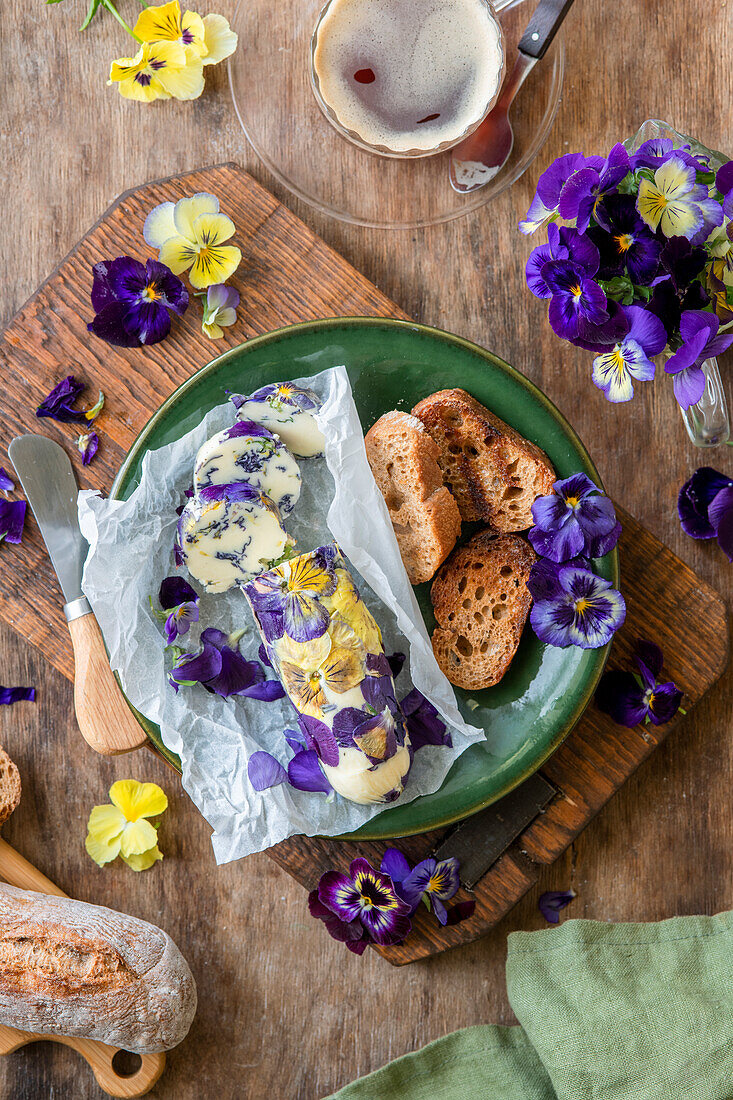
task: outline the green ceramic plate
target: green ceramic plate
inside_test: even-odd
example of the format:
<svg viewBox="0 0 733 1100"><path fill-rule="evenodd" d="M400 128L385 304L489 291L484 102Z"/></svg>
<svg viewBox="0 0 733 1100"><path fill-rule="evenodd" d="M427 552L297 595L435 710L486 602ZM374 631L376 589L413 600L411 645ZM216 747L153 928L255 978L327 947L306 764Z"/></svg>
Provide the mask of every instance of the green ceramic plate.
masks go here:
<svg viewBox="0 0 733 1100"><path fill-rule="evenodd" d="M346 364L364 430L390 408L410 409L420 399L441 388L462 387L547 453L561 478L582 469L600 486L599 476L579 438L550 401L517 371L484 349L445 332L405 322L382 319L347 318L312 322L275 331L224 353L183 384L152 417L132 447L112 487L111 497L126 499L138 484L143 456L189 432L206 412L224 400L226 391L247 392L269 382L311 375L336 364ZM488 742L472 746L456 761L439 791L381 813L357 834L364 838L384 838L421 832L457 821L492 803L531 775L562 742L592 697L607 657L607 650L587 651L546 647L527 629L513 663L499 686L470 695L456 688L459 707L468 721L485 729ZM158 727L138 716L153 744L177 767L177 758L163 745ZM599 572L618 584L618 557L615 551L600 562ZM434 625L427 584L417 591L429 633Z"/></svg>

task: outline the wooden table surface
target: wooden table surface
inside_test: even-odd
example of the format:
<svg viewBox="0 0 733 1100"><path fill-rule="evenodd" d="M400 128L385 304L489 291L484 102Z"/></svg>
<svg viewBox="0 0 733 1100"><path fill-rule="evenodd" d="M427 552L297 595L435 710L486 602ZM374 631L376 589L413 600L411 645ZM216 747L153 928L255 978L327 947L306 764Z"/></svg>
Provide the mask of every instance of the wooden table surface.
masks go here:
<svg viewBox="0 0 733 1100"><path fill-rule="evenodd" d="M207 828L170 771L148 754L106 761L84 747L72 716L72 687L10 629L0 629L0 680L5 684L36 684L39 701L0 710L0 740L21 767L25 797L3 836L67 892L79 898L123 909L165 927L183 949L198 981L200 1008L189 1038L169 1058L168 1070L151 1095L162 1098L316 1100L350 1080L457 1028L483 1022L512 1023L504 982L506 935L544 925L536 906L539 891L572 886L578 895L567 915L613 921L645 921L733 908L732 679L727 675L516 910L487 939L430 961L395 971L370 951L360 960L335 943L307 913L304 891L262 854L217 870ZM589 445L611 494L730 599L732 568L715 545L694 543L681 533L675 511L676 490L696 466L708 461L733 475L733 453L724 449L705 456L688 443L668 385L644 385L632 404L612 408L590 382L590 356L556 340L522 278L530 244L515 231L541 169L565 151L603 152L649 116L661 117L715 147L733 151L733 8L730 2L661 4L656 0L578 0L566 23L567 68L563 100L549 141L526 177L484 210L436 230L394 233L357 229L320 218L281 191L249 150L233 111L224 67L208 71L206 92L198 102L140 106L124 102L104 81L109 59L129 51L120 28L104 12L82 37L76 31L87 5L81 0L48 7L39 0L4 0L0 16L5 82L2 107L3 267L0 320L4 324L120 192L146 180L230 159L243 165L416 319L455 331L493 349L547 391ZM160 832L165 863L137 877L123 866L99 870L83 851L86 818L116 778L159 781L172 801ZM88 1069L63 1047L46 1044L28 1047L0 1063L0 1095L20 1100L101 1097ZM214 9L231 15L234 0L218 0ZM134 21L136 3L121 0L120 8Z"/></svg>

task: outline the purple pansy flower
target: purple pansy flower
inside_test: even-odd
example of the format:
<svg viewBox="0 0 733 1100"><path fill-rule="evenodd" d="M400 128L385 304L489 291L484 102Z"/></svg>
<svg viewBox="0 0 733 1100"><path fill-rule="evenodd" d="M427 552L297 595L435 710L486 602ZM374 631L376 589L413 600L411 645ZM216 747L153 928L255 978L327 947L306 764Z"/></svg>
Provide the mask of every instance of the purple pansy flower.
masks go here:
<svg viewBox="0 0 733 1100"><path fill-rule="evenodd" d="M411 930L411 924L409 919L410 907L396 892L394 884L388 876L376 870L363 857L351 861L349 874L336 871L328 871L321 877L318 887L318 901L343 922L348 923L358 921L376 944L393 945L403 942Z"/></svg>
<svg viewBox="0 0 733 1100"><path fill-rule="evenodd" d="M99 435L94 431L81 434L78 438L76 444L82 459L82 465L85 466L89 465L97 453L99 445Z"/></svg>
<svg viewBox="0 0 733 1100"><path fill-rule="evenodd" d="M716 186L718 190L723 196L723 214L733 221L733 159L722 166L718 171L716 177Z"/></svg>
<svg viewBox="0 0 733 1100"><path fill-rule="evenodd" d="M460 888L459 873L459 863L455 856L440 862L433 858L427 858L418 863L401 882L399 888L400 894L415 911L422 899L430 907L441 925L445 925L447 920L447 910L444 903L454 897Z"/></svg>
<svg viewBox="0 0 733 1100"><path fill-rule="evenodd" d="M353 954L362 955L366 948L372 941L370 934L359 920L344 921L337 916L320 901L318 889L310 892L308 898L309 911L313 917L324 922L327 930L332 937L339 942L343 942Z"/></svg>
<svg viewBox="0 0 733 1100"><path fill-rule="evenodd" d="M598 557L598 540L602 540L605 548L607 537L615 531L617 540L620 529L612 502L584 473L578 473L553 484L553 494L536 498L532 506L532 513L536 526L529 531L528 539L538 554L558 564L579 556Z"/></svg>
<svg viewBox="0 0 733 1100"><path fill-rule="evenodd" d="M22 540L23 529L27 506L25 501L19 500L11 501L4 499L0 501L0 541L15 544L20 544Z"/></svg>
<svg viewBox="0 0 733 1100"><path fill-rule="evenodd" d="M580 264L570 261L556 261L543 267L542 275L551 294L548 315L549 322L555 334L564 339L591 341L596 335L598 327L603 325L609 318L607 298L601 287Z"/></svg>
<svg viewBox="0 0 733 1100"><path fill-rule="evenodd" d="M22 686L8 687L0 686L0 705L12 705L20 701L34 701L36 697L36 689L33 687L20 687Z"/></svg>
<svg viewBox="0 0 733 1100"><path fill-rule="evenodd" d="M584 649L595 649L606 645L625 620L626 612L625 602L621 593L611 587L611 583L585 568L570 564L557 566L554 578L546 563L542 563L544 567L538 575L533 568L527 585L535 601L530 614L530 622L538 638L544 643L562 648L574 645Z"/></svg>
<svg viewBox="0 0 733 1100"><path fill-rule="evenodd" d="M733 479L710 467L703 467L698 469L682 487L678 499L678 512L683 530L692 537L698 539L717 538L719 544L729 559L733 562Z"/></svg>
<svg viewBox="0 0 733 1100"><path fill-rule="evenodd" d="M248 778L253 788L260 792L288 781L288 774L280 762L268 752L262 751L255 751L250 757L247 763Z"/></svg>
<svg viewBox="0 0 733 1100"><path fill-rule="evenodd" d="M579 232L584 233L592 218L607 228L607 222L603 206L606 196L615 192L618 185L630 171L629 155L623 145L618 143L611 150L607 159L599 166L585 166L576 171L565 183L559 196L558 209L561 217L566 221L575 222Z"/></svg>
<svg viewBox="0 0 733 1100"><path fill-rule="evenodd" d="M587 235L598 249L600 256L599 275L605 279L628 272L628 276L635 285L648 285L657 273L662 244L638 216L633 195L611 195L605 202L607 228L592 227Z"/></svg>
<svg viewBox="0 0 733 1100"><path fill-rule="evenodd" d="M548 240L546 244L536 247L530 255L525 271L527 284L532 293L539 298L551 298L553 292L543 275L546 264L566 260L581 267L589 277L594 276L598 270L600 260L598 249L588 236L581 235L572 227L559 227L553 223L548 226ZM551 271L553 267L547 267L547 272Z"/></svg>
<svg viewBox="0 0 733 1100"><path fill-rule="evenodd" d="M589 165L598 168L603 162L601 157L586 158L582 153L571 153L556 159L539 177L535 195L524 219L520 220L518 227L525 235L532 234L550 218L557 214L560 195L566 182L576 171Z"/></svg>
<svg viewBox="0 0 733 1100"><path fill-rule="evenodd" d="M452 740L451 735L436 709L417 688L413 688L411 692L402 700L401 706L405 719L406 727L412 749L416 752L425 745L431 745L452 747Z"/></svg>
<svg viewBox="0 0 733 1100"><path fill-rule="evenodd" d="M690 153L690 145L685 145L675 149L672 138L658 138L646 140L636 152L630 155L630 166L633 171L643 167L656 170L673 154L689 165L700 171L707 171L709 167L707 158L695 157Z"/></svg>
<svg viewBox="0 0 733 1100"><path fill-rule="evenodd" d="M88 330L107 342L116 346L129 347L154 344L167 337L171 326L171 312L182 315L188 306L189 295L181 280L159 261L148 258L145 264L129 257L122 256L110 261L104 261L94 265L91 299L96 316L87 326Z"/></svg>
<svg viewBox="0 0 733 1100"><path fill-rule="evenodd" d="M4 468L0 466L0 490L7 492L11 492L15 489L15 485L12 479Z"/></svg>
<svg viewBox="0 0 733 1100"><path fill-rule="evenodd" d="M285 692L278 680L265 680L265 672L259 662L246 660L230 636L214 628L208 628L201 633L202 650L196 654L184 653L176 661L169 675L169 681L176 691L182 685L190 685L199 682L210 692L225 698L237 695L268 701L284 697Z"/></svg>
<svg viewBox="0 0 733 1100"><path fill-rule="evenodd" d="M665 372L672 375L675 397L682 408L686 409L700 400L703 394L706 382L702 367L704 361L725 351L733 342L733 334L717 334L721 323L714 313L703 311L688 311L683 313L680 323L680 336L683 344L665 364Z"/></svg>
<svg viewBox="0 0 733 1100"><path fill-rule="evenodd" d="M86 388L86 384L76 380L73 375L69 375L54 387L38 407L35 415L40 418L49 418L64 423L93 421L99 413L104 403L104 395L100 392L98 401L92 408L85 410L76 409L72 407L76 400Z"/></svg>
<svg viewBox="0 0 733 1100"><path fill-rule="evenodd" d="M567 906L577 896L572 889L567 891L548 891L543 893L538 900L538 907L542 915L547 922L553 924L559 924L559 912Z"/></svg>
<svg viewBox="0 0 733 1100"><path fill-rule="evenodd" d="M662 650L652 642L639 639L635 648L634 658L639 670L639 675L626 671L616 670L604 673L595 696L596 706L616 722L630 728L642 723L664 724L672 719L679 709L683 695L674 682L659 682L663 664Z"/></svg>
<svg viewBox="0 0 733 1100"><path fill-rule="evenodd" d="M189 583L180 576L171 576L164 579L159 589L159 603L164 610L170 612L165 623L165 633L167 645L173 644L179 636L185 635L189 630L192 623L199 621L199 596Z"/></svg>
<svg viewBox="0 0 733 1100"><path fill-rule="evenodd" d="M663 323L657 316L638 306L622 307L629 324L629 331L611 350L605 351L593 360L592 381L603 392L608 400L615 403L631 400L634 392L633 381L649 381L655 377L655 365L650 358L663 350L667 343L667 334Z"/></svg>

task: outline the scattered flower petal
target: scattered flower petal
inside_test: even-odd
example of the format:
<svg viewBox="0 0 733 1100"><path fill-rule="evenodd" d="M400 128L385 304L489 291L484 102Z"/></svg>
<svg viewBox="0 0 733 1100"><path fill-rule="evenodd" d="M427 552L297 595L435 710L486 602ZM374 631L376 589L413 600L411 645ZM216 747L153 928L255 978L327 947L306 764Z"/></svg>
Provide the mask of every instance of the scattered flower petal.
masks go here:
<svg viewBox="0 0 733 1100"><path fill-rule="evenodd" d="M22 701L35 701L36 695L36 689L33 687L6 687L0 686L0 705L12 705L17 702Z"/></svg>
<svg viewBox="0 0 733 1100"><path fill-rule="evenodd" d="M99 443L99 438L97 432L91 431L91 432L80 435L76 442L77 448L82 457L82 466L87 466L93 459L98 451Z"/></svg>
<svg viewBox="0 0 733 1100"><path fill-rule="evenodd" d="M288 781L288 774L283 766L270 754L264 751L256 751L250 757L247 765L249 781L256 791L263 791L272 787Z"/></svg>
<svg viewBox="0 0 733 1100"><path fill-rule="evenodd" d="M0 502L0 541L15 544L20 544L22 540L23 529L27 507L26 502L21 500L10 501L3 498Z"/></svg>
<svg viewBox="0 0 733 1100"><path fill-rule="evenodd" d="M0 490L7 492L11 492L15 489L15 485L12 479L4 468L0 466Z"/></svg>
<svg viewBox="0 0 733 1100"><path fill-rule="evenodd" d="M559 913L563 909L577 896L572 889L567 891L551 891L545 892L538 898L538 907L542 915L548 923L555 924L559 924Z"/></svg>

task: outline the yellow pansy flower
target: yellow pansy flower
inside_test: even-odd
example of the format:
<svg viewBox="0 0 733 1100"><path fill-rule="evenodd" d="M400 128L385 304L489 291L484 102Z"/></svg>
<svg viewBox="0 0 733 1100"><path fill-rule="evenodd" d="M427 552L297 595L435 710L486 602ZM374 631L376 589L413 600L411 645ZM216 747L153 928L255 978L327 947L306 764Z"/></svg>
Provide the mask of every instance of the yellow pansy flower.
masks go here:
<svg viewBox="0 0 733 1100"><path fill-rule="evenodd" d="M230 218L219 212L219 200L212 194L200 193L175 203L165 202L154 208L146 219L143 232L146 242L159 250L159 258L176 276L189 269L189 280L197 290L228 281L242 261L240 248L224 243L235 233L235 226Z"/></svg>
<svg viewBox="0 0 733 1100"><path fill-rule="evenodd" d="M108 85L117 84L121 95L126 98L143 102L172 98L187 100L196 98L201 94L204 84L202 64L200 60L188 64L183 46L174 42L142 43L135 57L118 59L112 63Z"/></svg>
<svg viewBox="0 0 733 1100"><path fill-rule="evenodd" d="M328 632L319 637L305 642L298 642L285 635L274 644L280 679L300 712L319 719L327 699L324 687L340 695L359 684L364 677L364 652L334 644Z"/></svg>
<svg viewBox="0 0 733 1100"><path fill-rule="evenodd" d="M203 18L194 11L187 10L182 13L179 0L171 0L171 2L156 6L149 6L139 16L134 28L134 33L141 42L150 43L165 41L176 42L183 46L188 60L201 59L204 65L216 64L233 53L237 45L237 34L231 31L228 21L223 16L212 14Z"/></svg>
<svg viewBox="0 0 733 1100"><path fill-rule="evenodd" d="M655 172L653 181L644 177L640 181L636 205L641 218L654 233L659 228L665 236L684 236L690 238L705 224L699 203L708 198L707 189L697 185L695 169L677 157L672 156Z"/></svg>
<svg viewBox="0 0 733 1100"><path fill-rule="evenodd" d="M93 807L89 818L86 851L101 867L119 856L134 870L138 871L147 869L163 857L157 845L157 830L147 819L161 815L168 806L167 797L158 785L151 783L140 783L134 780L122 780L114 783L109 792L111 803Z"/></svg>

